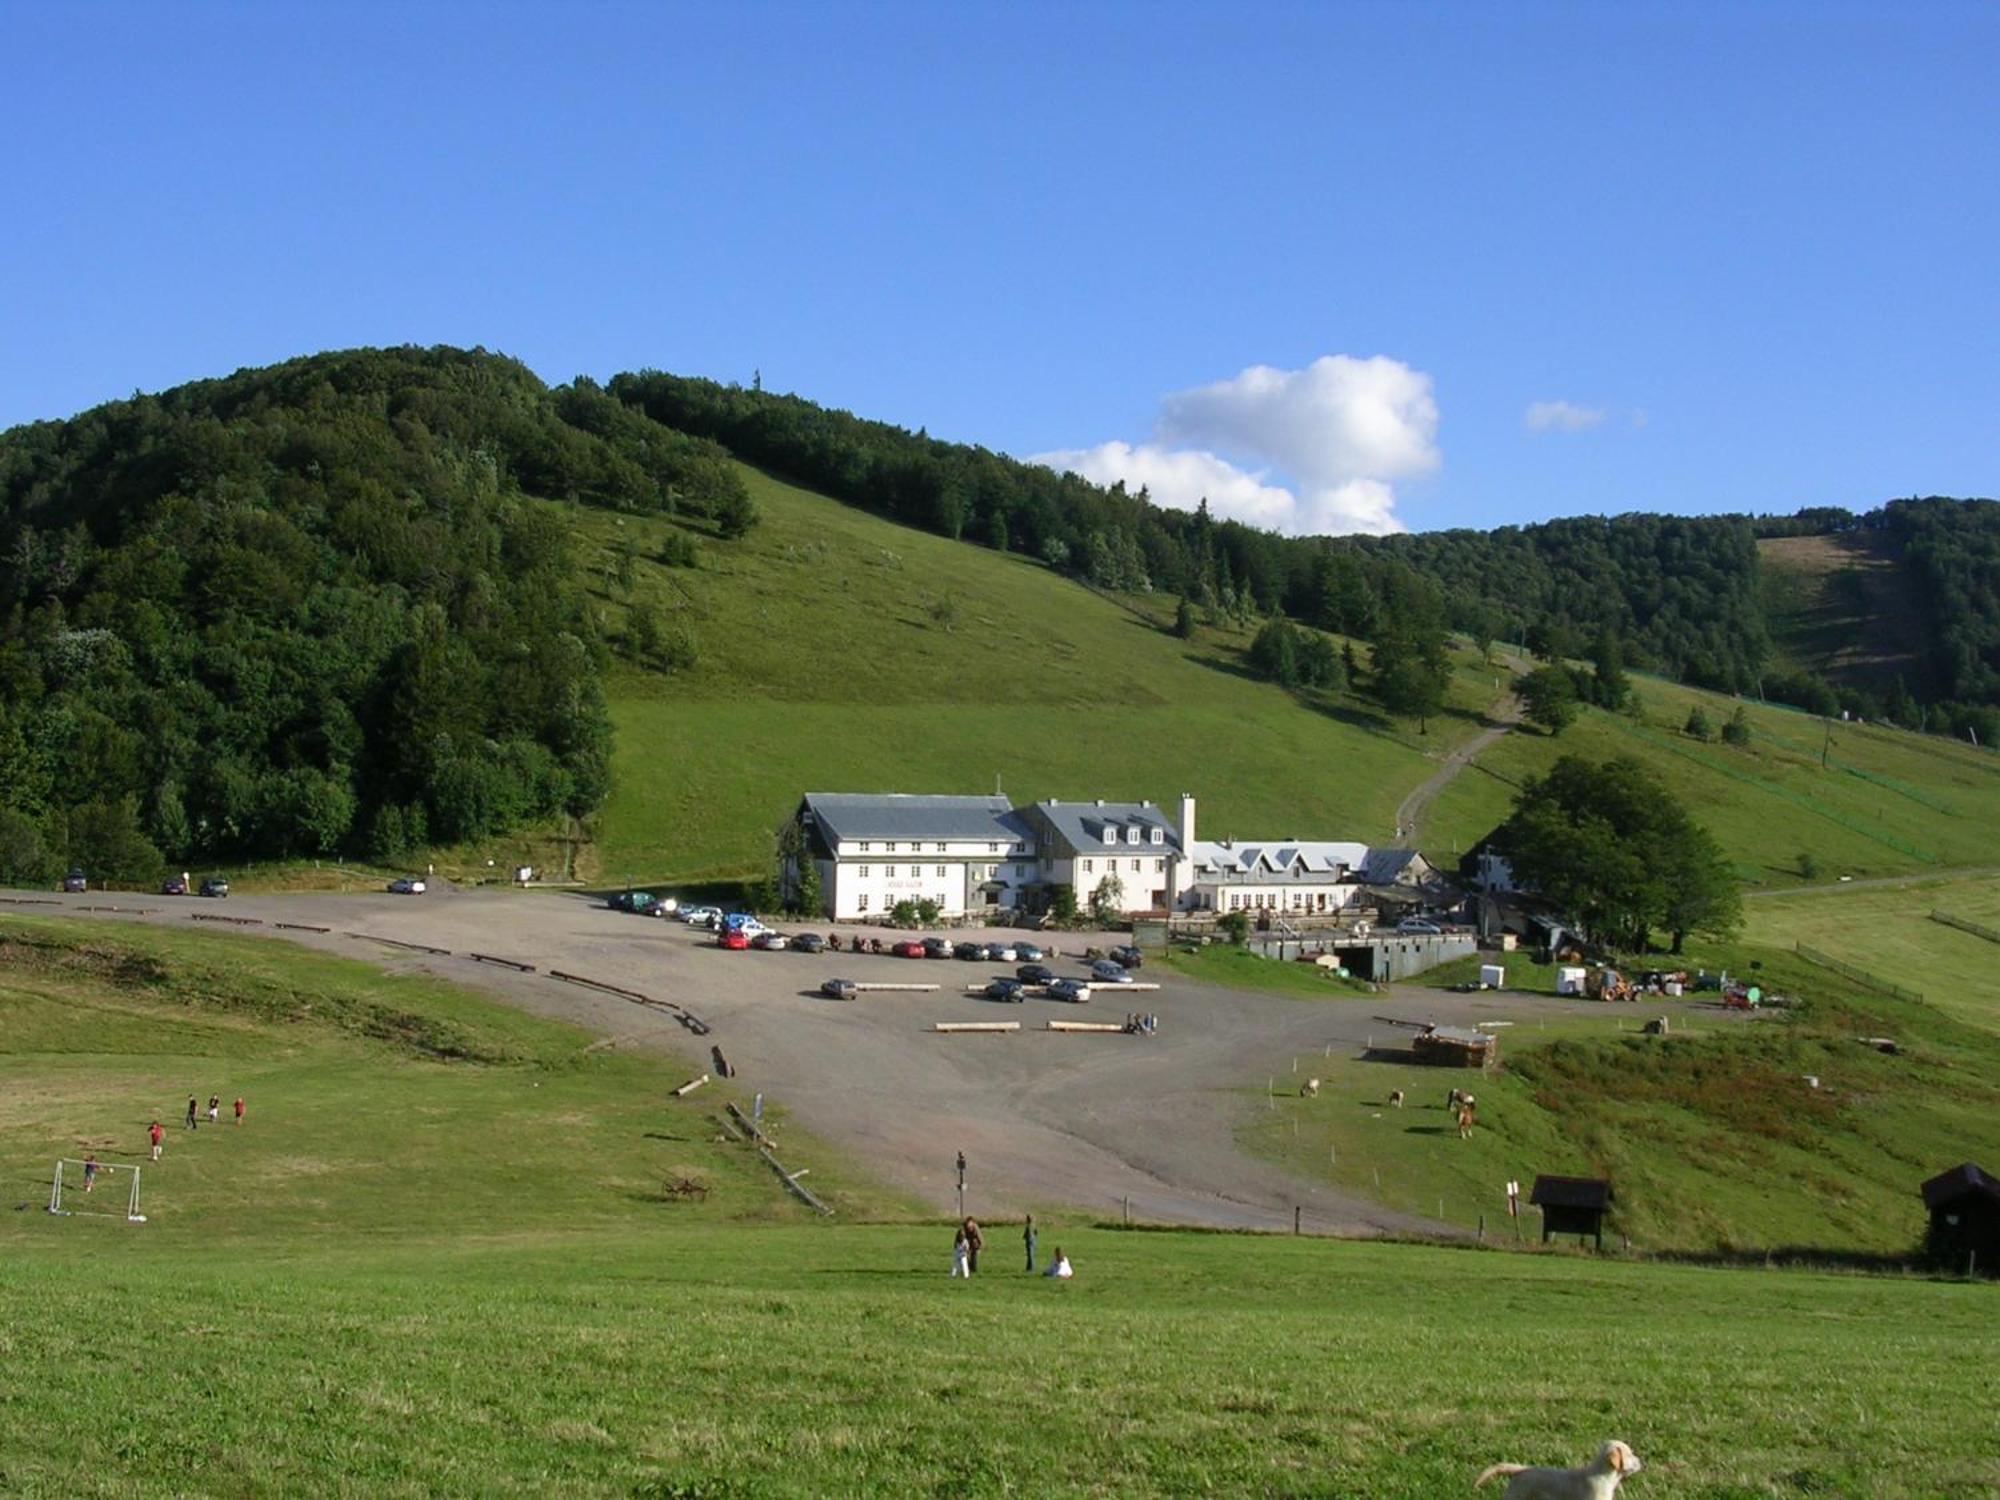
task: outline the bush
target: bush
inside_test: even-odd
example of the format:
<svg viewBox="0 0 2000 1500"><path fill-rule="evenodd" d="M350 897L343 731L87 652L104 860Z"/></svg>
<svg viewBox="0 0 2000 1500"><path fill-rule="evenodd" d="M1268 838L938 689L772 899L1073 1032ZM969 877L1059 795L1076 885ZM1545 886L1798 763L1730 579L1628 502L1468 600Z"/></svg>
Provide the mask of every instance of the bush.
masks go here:
<svg viewBox="0 0 2000 1500"><path fill-rule="evenodd" d="M1218 921L1218 927L1228 938L1231 943L1239 946L1246 943L1250 927L1250 918L1246 912L1239 910L1224 914Z"/></svg>
<svg viewBox="0 0 2000 1500"><path fill-rule="evenodd" d="M1721 737L1724 742L1737 747L1747 746L1751 739L1751 731L1744 708L1739 706L1722 728Z"/></svg>
<svg viewBox="0 0 2000 1500"><path fill-rule="evenodd" d="M699 564L699 550L694 538L683 532L673 530L662 541L657 560L664 566L682 568L697 568Z"/></svg>
<svg viewBox="0 0 2000 1500"><path fill-rule="evenodd" d="M1713 739L1713 729L1711 721L1700 706L1696 705L1692 708L1684 725L1684 733L1693 738L1705 742Z"/></svg>

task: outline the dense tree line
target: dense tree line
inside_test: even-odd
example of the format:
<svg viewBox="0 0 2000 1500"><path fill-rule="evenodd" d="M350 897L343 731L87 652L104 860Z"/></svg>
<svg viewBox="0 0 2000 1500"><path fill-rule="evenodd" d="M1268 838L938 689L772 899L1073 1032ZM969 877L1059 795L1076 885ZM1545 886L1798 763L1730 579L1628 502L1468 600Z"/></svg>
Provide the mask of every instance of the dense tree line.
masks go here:
<svg viewBox="0 0 2000 1500"><path fill-rule="evenodd" d="M724 531L747 523L748 492L720 446L662 428L585 381L552 392L519 363L476 351L411 348L319 355L0 433L0 880L41 880L72 860L103 876L145 878L161 863L354 852L388 856L596 807L606 792L610 733L599 680L601 658L561 512L528 494L643 511L688 511Z"/></svg>
<svg viewBox="0 0 2000 1500"><path fill-rule="evenodd" d="M1590 656L1607 633L1616 640L1623 665L1714 689L1766 696L1824 713L1845 706L1877 716L1895 706L1800 672L1776 671L1758 589L1758 538L1887 528L1898 538L1932 599L1934 644L1925 681L1912 689L1911 713L1921 715L1920 703L2000 703L1995 551L2000 509L1990 502L1899 501L1875 513L1816 506L1787 517L1625 515L1569 518L1533 525L1370 538L1285 538L1231 521L1154 506L1148 497L852 415L795 397L648 370L612 379L609 393L669 427L716 440L744 459L859 507L941 534L1036 557L1102 588L1175 592L1208 618L1282 615L1297 623L1376 642L1407 595L1406 571L1436 587L1447 625L1480 641L1519 640L1550 662Z"/></svg>

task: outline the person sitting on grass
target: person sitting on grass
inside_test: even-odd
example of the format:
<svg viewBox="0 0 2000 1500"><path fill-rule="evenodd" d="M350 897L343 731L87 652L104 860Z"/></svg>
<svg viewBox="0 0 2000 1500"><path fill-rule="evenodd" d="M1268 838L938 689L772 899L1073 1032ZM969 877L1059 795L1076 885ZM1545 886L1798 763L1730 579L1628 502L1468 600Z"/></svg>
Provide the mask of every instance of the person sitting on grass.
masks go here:
<svg viewBox="0 0 2000 1500"><path fill-rule="evenodd" d="M1069 1279L1073 1276L1073 1269L1063 1250L1059 1246L1054 1249L1051 1260L1043 1275L1048 1278Z"/></svg>

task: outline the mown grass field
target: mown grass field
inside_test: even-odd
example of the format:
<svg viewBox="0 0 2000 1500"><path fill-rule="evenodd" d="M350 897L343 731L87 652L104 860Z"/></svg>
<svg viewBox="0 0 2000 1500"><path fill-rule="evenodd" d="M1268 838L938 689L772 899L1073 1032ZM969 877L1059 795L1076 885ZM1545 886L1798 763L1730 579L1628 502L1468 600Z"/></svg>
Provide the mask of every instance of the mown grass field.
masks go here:
<svg viewBox="0 0 2000 1500"><path fill-rule="evenodd" d="M1746 929L1749 936L1774 944L1803 943L1890 982L1921 993L1930 1004L1971 1024L2000 1034L2000 944L1929 919L1934 910L2000 931L2000 877L1976 876L1873 888L1826 887L1810 892L1775 895L1746 903Z"/></svg>
<svg viewBox="0 0 2000 1500"><path fill-rule="evenodd" d="M1746 885L1781 888L1801 883L1799 855L1811 855L1820 879L1901 875L1992 863L1992 830L2000 825L2000 757L1969 745L1872 726L1834 724L1829 746L1824 722L1790 710L1751 703L1637 676L1638 716L1586 710L1572 727L1555 738L1530 729L1505 736L1444 790L1428 814L1425 844L1435 858L1469 846L1504 819L1523 780L1546 771L1558 755L1631 756L1649 765L1722 843ZM1718 730L1739 705L1745 708L1753 739L1746 748L1694 740L1681 733L1691 707L1698 703Z"/></svg>
<svg viewBox="0 0 2000 1500"><path fill-rule="evenodd" d="M670 674L620 668L611 681L618 785L600 817L599 871L605 879L691 879L765 872L771 832L807 789L985 793L1002 784L1008 796L1171 800L1185 790L1198 794L1203 836L1389 837L1398 801L1435 769L1431 758L1473 733L1496 694L1493 670L1462 662L1449 711L1421 735L1350 694L1301 700L1240 670L1246 631L1202 628L1190 642L1169 634L1173 599L1105 599L1026 559L915 532L745 469L765 520L736 544L701 539L699 568L668 568L655 561L674 524L657 519L574 512L609 633L622 632L627 602L643 599L694 645L694 665ZM629 546L631 589L615 577Z"/></svg>
<svg viewBox="0 0 2000 1500"><path fill-rule="evenodd" d="M1899 1497L1992 1492L2000 1475L1984 1414L2000 1332L1991 1285L1212 1234L1127 1232L1054 1217L1043 1225L1042 1254L1061 1243L1078 1269L1067 1285L1019 1274L1014 1229L990 1223L986 1266L971 1284L946 1279L947 1230L919 1222L844 1223L898 1209L824 1156L813 1161L849 1212L838 1225L802 1221L764 1168L700 1127L714 1106L665 1103L670 1062L610 1051L447 986L245 940L7 920L0 930L0 1167L26 1206L0 1223L0 1492L27 1495L605 1494L671 1496L1260 1494L1408 1498L1458 1492L1496 1458L1574 1462L1616 1434L1647 1461L1632 1494ZM249 1124L170 1134L166 1161L147 1170L148 1225L40 1214L44 1159L90 1144L109 1160L190 1089L250 1099ZM672 1171L699 1172L716 1187L706 1204L665 1203L654 1189Z"/></svg>

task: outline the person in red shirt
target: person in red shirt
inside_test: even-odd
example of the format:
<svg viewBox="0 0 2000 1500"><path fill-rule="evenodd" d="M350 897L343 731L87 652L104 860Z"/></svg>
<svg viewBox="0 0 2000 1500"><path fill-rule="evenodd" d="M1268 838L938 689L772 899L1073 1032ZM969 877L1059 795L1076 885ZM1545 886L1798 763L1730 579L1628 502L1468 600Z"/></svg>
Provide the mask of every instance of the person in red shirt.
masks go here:
<svg viewBox="0 0 2000 1500"><path fill-rule="evenodd" d="M243 1122L246 1108L244 1099L239 1095L234 1102L234 1115L236 1125L240 1126Z"/></svg>
<svg viewBox="0 0 2000 1500"><path fill-rule="evenodd" d="M151 1148L151 1159L157 1163L161 1158L164 1131L160 1123L156 1118L151 1124L148 1132Z"/></svg>

